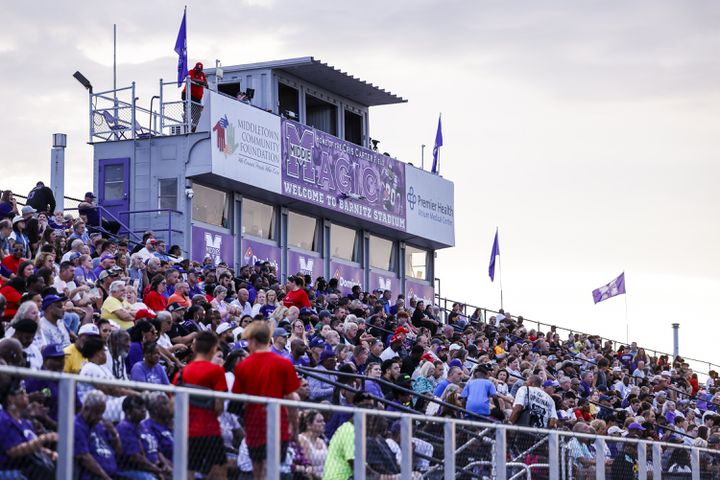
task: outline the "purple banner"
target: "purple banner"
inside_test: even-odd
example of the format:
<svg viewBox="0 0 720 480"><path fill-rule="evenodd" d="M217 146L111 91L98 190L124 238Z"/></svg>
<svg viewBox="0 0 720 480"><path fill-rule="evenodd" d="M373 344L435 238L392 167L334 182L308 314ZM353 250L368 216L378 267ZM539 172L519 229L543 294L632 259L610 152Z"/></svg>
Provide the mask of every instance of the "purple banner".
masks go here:
<svg viewBox="0 0 720 480"><path fill-rule="evenodd" d="M363 286L364 271L362 268L334 261L331 260L330 265L330 275L338 280L338 287L341 293L345 295L350 293L353 286L358 285Z"/></svg>
<svg viewBox="0 0 720 480"><path fill-rule="evenodd" d="M316 129L288 120L282 119L282 192L285 196L344 213L401 231L406 231L405 190L405 164L379 153L342 140Z"/></svg>
<svg viewBox="0 0 720 480"><path fill-rule="evenodd" d="M215 265L223 261L229 265L234 267L234 238L232 234L225 233L212 230L200 226L192 225L192 237L191 260L201 262L208 256L212 258Z"/></svg>
<svg viewBox="0 0 720 480"><path fill-rule="evenodd" d="M425 305L432 304L434 303L434 288L430 284L407 279L405 282L406 300L408 301L414 297L425 302Z"/></svg>
<svg viewBox="0 0 720 480"><path fill-rule="evenodd" d="M371 270L369 276L370 286L369 284L370 291L374 291L378 289L389 290L395 295L399 294L400 286L399 279L393 274L388 275L388 274L376 272Z"/></svg>
<svg viewBox="0 0 720 480"><path fill-rule="evenodd" d="M323 259L318 255L314 255L303 252L288 250L288 265L287 272L288 276L294 275L298 273L311 276L313 282L319 277L324 275L324 270Z"/></svg>
<svg viewBox="0 0 720 480"><path fill-rule="evenodd" d="M245 238L242 238L242 250L243 254L242 259L243 265L253 265L258 261L263 262L268 261L279 273L279 268L281 255L281 251L279 247L270 245Z"/></svg>

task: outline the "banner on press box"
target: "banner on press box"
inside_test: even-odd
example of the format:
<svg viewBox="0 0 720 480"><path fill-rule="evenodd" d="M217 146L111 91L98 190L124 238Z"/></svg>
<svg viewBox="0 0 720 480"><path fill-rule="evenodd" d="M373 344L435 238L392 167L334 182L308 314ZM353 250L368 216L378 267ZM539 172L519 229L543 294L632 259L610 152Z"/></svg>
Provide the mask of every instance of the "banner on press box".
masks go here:
<svg viewBox="0 0 720 480"><path fill-rule="evenodd" d="M375 272L371 270L369 277L370 277L370 291L374 291L378 289L385 290L391 290L395 295L398 289L399 291L399 280L393 275L388 275Z"/></svg>
<svg viewBox="0 0 720 480"><path fill-rule="evenodd" d="M312 204L327 208L402 231L406 230L405 197L405 165L401 162L307 126L283 118L282 123L282 194Z"/></svg>
<svg viewBox="0 0 720 480"><path fill-rule="evenodd" d="M350 293L353 286L358 285L362 287L363 283L364 271L362 268L334 261L330 261L330 275L338 280L338 287L342 294L346 295Z"/></svg>
<svg viewBox="0 0 720 480"><path fill-rule="evenodd" d="M216 231L193 225L192 228L192 253L191 257L193 261L203 262L206 257L211 257L215 266L222 261L226 262L228 265L233 266L234 262L234 240L233 235Z"/></svg>
<svg viewBox="0 0 720 480"><path fill-rule="evenodd" d="M407 217L407 232L442 243L448 246L454 246L455 242L454 235L454 187L453 183L436 175L430 175L420 169L408 166L405 168Z"/></svg>
<svg viewBox="0 0 720 480"><path fill-rule="evenodd" d="M245 238L242 238L242 244L243 258L242 256L243 265L253 265L258 261L263 262L268 261L275 269L277 273L279 271L281 252L279 247L270 245Z"/></svg>
<svg viewBox="0 0 720 480"><path fill-rule="evenodd" d="M212 173L280 194L281 178L281 156L280 117L231 98L206 90L206 98L203 116L209 118L209 128L211 133Z"/></svg>
<svg viewBox="0 0 720 480"><path fill-rule="evenodd" d="M426 306L434 303L434 289L430 284L418 282L412 280L406 279L405 285L406 297L406 303L409 304L409 299L416 298L419 300L423 300Z"/></svg>
<svg viewBox="0 0 720 480"><path fill-rule="evenodd" d="M288 250L288 265L287 274L290 276L298 273L311 276L313 282L319 277L324 275L323 259L321 257L299 252L298 251Z"/></svg>

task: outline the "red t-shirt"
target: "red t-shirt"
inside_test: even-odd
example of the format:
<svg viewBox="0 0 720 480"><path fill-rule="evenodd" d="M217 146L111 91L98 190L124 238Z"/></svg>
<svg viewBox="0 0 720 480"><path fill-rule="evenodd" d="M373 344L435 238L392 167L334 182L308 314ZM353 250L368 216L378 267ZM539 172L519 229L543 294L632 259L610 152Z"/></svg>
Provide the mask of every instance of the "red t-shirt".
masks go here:
<svg viewBox="0 0 720 480"><path fill-rule="evenodd" d="M189 363L182 371L183 379L183 383L205 387L211 390L222 392L228 391L224 369L220 366L204 360L197 360ZM221 432L217 414L215 413L214 409L206 409L190 405L189 410L189 437L197 437L220 436ZM177 374L172 383L177 384Z"/></svg>
<svg viewBox="0 0 720 480"><path fill-rule="evenodd" d="M166 298L156 291L152 290L143 298L143 302L148 308L153 310L156 312L166 310L168 304Z"/></svg>
<svg viewBox="0 0 720 480"><path fill-rule="evenodd" d="M25 259L17 259L11 255L6 255L2 261L2 265L13 273L17 274L20 263Z"/></svg>
<svg viewBox="0 0 720 480"><path fill-rule="evenodd" d="M305 307L312 307L307 294L304 289L299 289L295 291L288 292L283 299L283 305L286 307L296 306L299 309Z"/></svg>
<svg viewBox="0 0 720 480"><path fill-rule="evenodd" d="M297 375L295 369L290 361L272 352L255 352L235 366L235 379L232 392L264 397L281 398L296 391L300 386L300 380ZM245 407L245 422L246 440L248 447L253 448L261 447L266 444L266 410L265 405L247 403ZM288 441L290 437L286 408L281 408L281 441Z"/></svg>

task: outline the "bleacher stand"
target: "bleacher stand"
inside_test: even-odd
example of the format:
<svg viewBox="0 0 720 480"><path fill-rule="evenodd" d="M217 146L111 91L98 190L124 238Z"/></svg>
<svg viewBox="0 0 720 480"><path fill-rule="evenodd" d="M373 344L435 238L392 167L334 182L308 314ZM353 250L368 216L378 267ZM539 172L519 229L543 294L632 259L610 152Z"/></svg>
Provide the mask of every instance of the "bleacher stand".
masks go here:
<svg viewBox="0 0 720 480"><path fill-rule="evenodd" d="M579 433L658 440L669 443L720 449L720 396L714 371L702 385L683 358L653 358L634 342L616 349L598 336L574 334L562 339L557 333L525 327L523 319L504 311L485 320L479 312L466 317L460 304L448 312L389 291L341 293L325 281L296 273L283 283L267 261L234 269L225 262L193 262L149 231L138 246L105 230L98 234L99 217L85 218L95 196L88 192L80 216L18 207L11 192L4 192L0 204L0 304L1 324L0 363L41 370L73 372L88 377L77 388L74 453L80 478L169 478L173 463L172 409L168 394L92 384L92 378L131 380L162 385L170 383L224 392L260 392L269 396L369 409L420 413L431 416L505 423ZM0 432L0 470L0 478L45 478L53 472L57 454L58 382L37 380L21 381L0 375ZM232 402L198 400L190 406L189 471L203 478L264 478L264 410ZM281 471L286 478L345 479L352 477L354 430L350 413L282 409ZM564 478L594 478L600 461L609 478L633 478L639 459L624 443L596 442L575 436L562 444ZM369 414L366 429L368 478L398 478L401 462L400 423ZM412 468L416 476L432 476L442 459L442 432L430 423L414 429ZM547 478L547 450L542 433L509 435L509 461L527 466L534 478ZM456 445L473 445L458 456L458 464L474 465L467 478L489 476L492 461L486 437L463 429ZM690 458L684 449L665 449L662 468L669 478L689 478ZM720 462L704 454L699 457L704 478L720 478ZM274 374L265 380L258 372L265 368Z"/></svg>

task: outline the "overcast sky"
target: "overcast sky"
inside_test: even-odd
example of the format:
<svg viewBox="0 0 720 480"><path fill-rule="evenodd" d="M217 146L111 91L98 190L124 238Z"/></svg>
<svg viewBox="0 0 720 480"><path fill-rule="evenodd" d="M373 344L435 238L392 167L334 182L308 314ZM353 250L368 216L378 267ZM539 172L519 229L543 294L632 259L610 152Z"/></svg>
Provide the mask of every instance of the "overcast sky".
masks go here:
<svg viewBox="0 0 720 480"><path fill-rule="evenodd" d="M407 104L374 108L371 112L371 137L381 139L381 148L406 162L420 163L421 143L431 150L439 111L443 113L442 175L455 182L457 247L438 252L437 276L442 279L442 294L482 306L499 308L499 286L488 281L487 268L494 227L499 226L505 306L511 313L625 340L625 298L619 297L594 306L590 292L625 270L630 338L650 347L672 351L671 322L681 323L681 354L720 363L714 348L720 302L720 121L720 4L713 1L680 2L658 1L365 1L231 1L188 2L188 47L190 60L212 65L217 57L226 65L310 55L409 99ZM5 167L1 186L25 194L39 178L49 181L49 154L52 132L68 133L66 194L79 196L91 187L92 152L87 143L87 95L71 76L78 69L100 90L112 87L112 23L118 24L118 85L125 86L136 80L141 105L147 106L160 78L173 79L176 62L173 49L184 3L126 1L116 12L92 2L38 2L5 4L0 41L4 114L0 118Z"/></svg>

